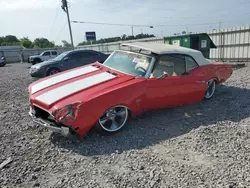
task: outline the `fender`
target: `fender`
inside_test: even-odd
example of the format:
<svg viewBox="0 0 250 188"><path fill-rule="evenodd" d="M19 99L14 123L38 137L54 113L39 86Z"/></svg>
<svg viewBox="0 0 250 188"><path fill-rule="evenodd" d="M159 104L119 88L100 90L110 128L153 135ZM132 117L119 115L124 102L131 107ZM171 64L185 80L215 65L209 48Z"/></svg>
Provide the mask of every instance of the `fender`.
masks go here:
<svg viewBox="0 0 250 188"><path fill-rule="evenodd" d="M118 105L122 105L127 107L129 111L132 119L133 118L143 113L143 110L140 104L145 91L145 84L140 83L141 81L138 82L138 79L134 79L134 84L129 83L125 86L123 85L121 89L115 88L113 90L109 90L106 94L95 95L95 97L85 102L83 99L81 107L78 111L78 116L74 122L72 122L72 128L77 129L77 133L82 136L90 130L97 122L97 121L103 114L106 111L111 107Z"/></svg>

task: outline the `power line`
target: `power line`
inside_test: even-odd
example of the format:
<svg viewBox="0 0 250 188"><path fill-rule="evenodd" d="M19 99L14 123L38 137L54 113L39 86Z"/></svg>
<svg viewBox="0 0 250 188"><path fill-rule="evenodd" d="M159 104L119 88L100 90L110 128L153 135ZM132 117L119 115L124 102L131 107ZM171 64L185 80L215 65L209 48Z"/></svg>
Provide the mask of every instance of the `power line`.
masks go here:
<svg viewBox="0 0 250 188"><path fill-rule="evenodd" d="M55 41L57 41L58 38L67 25L67 22L66 22L63 27L58 34Z"/></svg>
<svg viewBox="0 0 250 188"><path fill-rule="evenodd" d="M102 22L104 23L98 22L81 21L77 21L73 20L75 21L70 21L74 23L92 24L105 25L120 26L124 26L141 27L151 27L149 28L158 27L164 27L168 26L175 27L192 26L198 25L196 26L203 25L210 25L219 24L219 21L217 22L204 23L190 24L168 24L146 25L129 24L110 23L108 23ZM226 22L233 22L231 21L223 21Z"/></svg>
<svg viewBox="0 0 250 188"><path fill-rule="evenodd" d="M51 28L50 34L51 34L55 24L56 19L58 15L60 7L59 4L60 6L60 2L58 0L58 7L54 18L52 27Z"/></svg>
<svg viewBox="0 0 250 188"><path fill-rule="evenodd" d="M142 25L128 24L123 24L111 23L107 23L95 22L81 21L75 21L75 20L71 22L76 23L92 24L105 25L122 26L127 26L142 27L153 27L150 25Z"/></svg>

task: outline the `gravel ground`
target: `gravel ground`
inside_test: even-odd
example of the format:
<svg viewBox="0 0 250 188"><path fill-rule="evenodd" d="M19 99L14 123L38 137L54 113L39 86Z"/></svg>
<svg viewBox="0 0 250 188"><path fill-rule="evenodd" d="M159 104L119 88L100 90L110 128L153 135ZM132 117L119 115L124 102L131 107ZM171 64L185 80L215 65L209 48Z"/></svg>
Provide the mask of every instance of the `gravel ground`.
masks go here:
<svg viewBox="0 0 250 188"><path fill-rule="evenodd" d="M94 130L81 140L76 138L68 139L51 132L32 123L28 115L28 96L27 87L32 81L28 74L28 64L12 64L0 69L0 138L1 142L0 149L0 164L10 156L13 161L0 170L0 187L105 187L109 188L118 187L219 187L227 188L240 187L250 187L250 139L249 135L250 125L250 66L235 71L231 78L224 85L219 87L213 99L196 104L172 109L160 110L144 114L139 118L130 121L128 125L120 132L111 136L99 136Z"/></svg>

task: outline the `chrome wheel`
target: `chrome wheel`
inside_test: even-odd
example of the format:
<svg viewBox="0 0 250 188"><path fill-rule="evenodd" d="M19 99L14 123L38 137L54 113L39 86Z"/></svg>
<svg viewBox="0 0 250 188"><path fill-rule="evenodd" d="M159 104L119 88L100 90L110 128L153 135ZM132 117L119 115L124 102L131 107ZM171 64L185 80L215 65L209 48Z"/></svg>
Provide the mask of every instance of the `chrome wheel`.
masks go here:
<svg viewBox="0 0 250 188"><path fill-rule="evenodd" d="M116 107L112 107L105 112L101 117L99 120L99 124L102 129L108 132L115 132L119 130L124 126L127 121L128 117L128 109L124 106L114 106Z"/></svg>
<svg viewBox="0 0 250 188"><path fill-rule="evenodd" d="M53 75L58 73L61 72L57 69L53 68L54 69L50 69L47 74L47 76Z"/></svg>
<svg viewBox="0 0 250 188"><path fill-rule="evenodd" d="M205 98L208 99L209 99L213 96L215 92L216 86L215 80L211 79L213 80L209 80L207 83L207 89L205 94Z"/></svg>

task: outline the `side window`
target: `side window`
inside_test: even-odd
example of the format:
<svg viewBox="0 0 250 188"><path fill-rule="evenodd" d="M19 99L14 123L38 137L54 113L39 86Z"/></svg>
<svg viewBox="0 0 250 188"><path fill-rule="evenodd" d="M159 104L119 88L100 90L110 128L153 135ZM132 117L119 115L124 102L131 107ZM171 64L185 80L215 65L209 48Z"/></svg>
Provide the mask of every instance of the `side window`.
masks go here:
<svg viewBox="0 0 250 188"><path fill-rule="evenodd" d="M44 51L43 56L50 56L50 52L45 52Z"/></svg>
<svg viewBox="0 0 250 188"><path fill-rule="evenodd" d="M194 60L194 59L188 56L185 56L185 59L187 67L187 72L188 72L198 67L198 65Z"/></svg>
<svg viewBox="0 0 250 188"><path fill-rule="evenodd" d="M158 77L164 74L165 73L169 76L178 76L185 75L186 71L186 68L184 56L180 55L163 55L165 56L161 56L157 63L155 68L153 72L153 76L156 77Z"/></svg>
<svg viewBox="0 0 250 188"><path fill-rule="evenodd" d="M93 57L98 55L100 54L93 52L89 51L87 52L83 52L83 58Z"/></svg>
<svg viewBox="0 0 250 188"><path fill-rule="evenodd" d="M82 58L83 54L79 52L74 52L76 53L69 54L68 57L70 60L76 60Z"/></svg>
<svg viewBox="0 0 250 188"><path fill-rule="evenodd" d="M57 55L57 52L56 51L52 51L52 55Z"/></svg>

